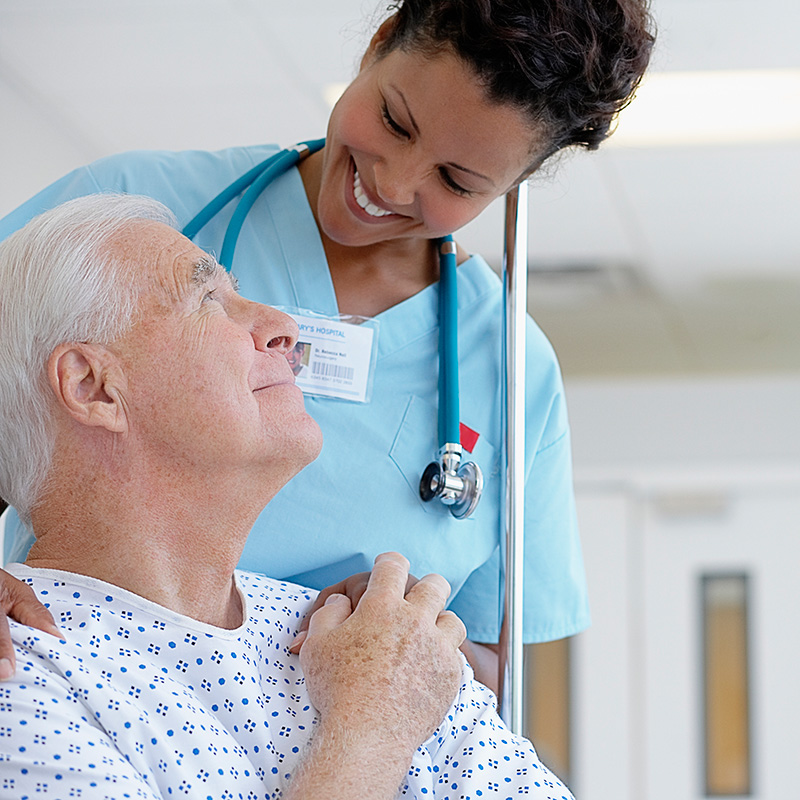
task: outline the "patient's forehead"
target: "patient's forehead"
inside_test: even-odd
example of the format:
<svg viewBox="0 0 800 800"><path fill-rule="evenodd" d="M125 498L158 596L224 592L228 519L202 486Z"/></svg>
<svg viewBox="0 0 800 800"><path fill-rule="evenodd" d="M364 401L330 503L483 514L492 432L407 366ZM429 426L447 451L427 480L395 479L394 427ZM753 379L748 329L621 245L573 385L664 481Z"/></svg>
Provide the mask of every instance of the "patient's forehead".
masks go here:
<svg viewBox="0 0 800 800"><path fill-rule="evenodd" d="M136 220L112 238L109 245L115 256L124 266L123 272L128 275L142 302L146 304L146 298L163 302L180 300L188 294L196 293L197 287L218 279L226 274L215 260L173 228L161 223L145 220Z"/></svg>

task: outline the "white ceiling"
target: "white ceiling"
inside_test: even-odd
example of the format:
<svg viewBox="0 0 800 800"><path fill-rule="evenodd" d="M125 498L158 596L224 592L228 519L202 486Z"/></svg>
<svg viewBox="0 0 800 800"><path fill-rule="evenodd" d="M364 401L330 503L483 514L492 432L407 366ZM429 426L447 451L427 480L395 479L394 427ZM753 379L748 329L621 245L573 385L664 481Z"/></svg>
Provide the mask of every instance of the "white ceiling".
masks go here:
<svg viewBox="0 0 800 800"><path fill-rule="evenodd" d="M768 370L800 370L800 139L779 142L661 147L608 147L595 154L575 154L532 182L530 204L531 308L556 345L567 373ZM213 148L264 141L286 144L324 134L327 111L323 87L351 78L369 35L378 5L370 0L103 0L0 0L0 216L71 168L115 151L138 148ZM652 0L660 35L653 67L659 71L800 69L800 4L795 0ZM498 265L501 257L502 208L498 205L462 232L461 241ZM731 113L730 126L747 117L751 99L744 95Z"/></svg>

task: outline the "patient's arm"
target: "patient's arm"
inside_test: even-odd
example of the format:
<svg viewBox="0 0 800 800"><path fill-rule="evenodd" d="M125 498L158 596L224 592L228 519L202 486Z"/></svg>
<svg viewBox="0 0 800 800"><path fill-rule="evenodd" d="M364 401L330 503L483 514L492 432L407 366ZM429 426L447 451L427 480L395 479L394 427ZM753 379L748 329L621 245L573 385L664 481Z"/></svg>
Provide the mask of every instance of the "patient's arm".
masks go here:
<svg viewBox="0 0 800 800"><path fill-rule="evenodd" d="M32 589L25 583L12 576L4 570L0 570L0 681L9 678L14 674L16 660L13 646L10 637L7 616L23 624L31 626L56 636L61 636L50 612L40 603Z"/></svg>
<svg viewBox="0 0 800 800"><path fill-rule="evenodd" d="M311 699L321 716L307 756L286 794L287 800L336 796L337 800L356 798L394 798L408 770L416 748L430 736L443 719L460 685L462 662L457 650L465 635L464 625L454 614L443 610L450 588L441 576L428 576L413 585L406 594L408 562L398 554L378 556L368 587L352 615L349 599L335 593L313 616L300 655Z"/></svg>

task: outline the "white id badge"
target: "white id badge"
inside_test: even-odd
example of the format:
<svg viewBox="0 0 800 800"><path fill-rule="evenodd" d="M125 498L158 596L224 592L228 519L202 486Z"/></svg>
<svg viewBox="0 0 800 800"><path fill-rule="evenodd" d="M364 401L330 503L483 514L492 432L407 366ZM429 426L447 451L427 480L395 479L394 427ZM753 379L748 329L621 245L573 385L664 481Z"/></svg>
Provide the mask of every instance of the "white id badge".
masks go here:
<svg viewBox="0 0 800 800"><path fill-rule="evenodd" d="M295 376L296 385L306 394L366 403L371 399L372 379L376 357L379 322L372 318L351 316L329 317L303 309L280 307L280 309L294 318L299 328L298 341L294 349L287 356Z"/></svg>

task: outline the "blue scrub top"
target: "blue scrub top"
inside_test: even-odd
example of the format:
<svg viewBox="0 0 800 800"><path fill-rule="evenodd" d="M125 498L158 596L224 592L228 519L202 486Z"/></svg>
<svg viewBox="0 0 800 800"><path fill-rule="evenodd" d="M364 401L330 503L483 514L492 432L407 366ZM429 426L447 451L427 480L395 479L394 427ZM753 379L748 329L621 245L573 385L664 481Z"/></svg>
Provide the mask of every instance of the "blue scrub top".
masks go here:
<svg viewBox="0 0 800 800"><path fill-rule="evenodd" d="M419 477L437 449L438 323L438 283L380 314L377 358L370 404L306 396L307 409L322 427L324 442L321 456L281 490L258 519L245 548L239 567L320 589L356 572L368 570L376 554L393 549L406 554L416 575L439 571L454 588L450 607L462 617L473 641L497 642L501 553L501 355L503 300L500 281L481 257L474 255L458 267L461 422L480 434L471 458L480 464L486 480L483 498L471 518L456 521L441 503L422 503L418 493ZM577 633L589 624L585 579L574 508L569 434L560 371L550 344L530 317L527 329L527 382L524 640L545 641ZM322 244L296 168L277 179L254 204L241 231L233 266L243 295L258 301L337 315L337 303ZM70 173L0 221L0 241L41 212L71 198L102 191L119 191L153 196L172 209L182 227L222 188L277 150L271 145L208 152L133 152L107 158ZM197 234L196 244L218 255L234 202ZM19 559L29 546L15 517L7 527L6 555Z"/></svg>

